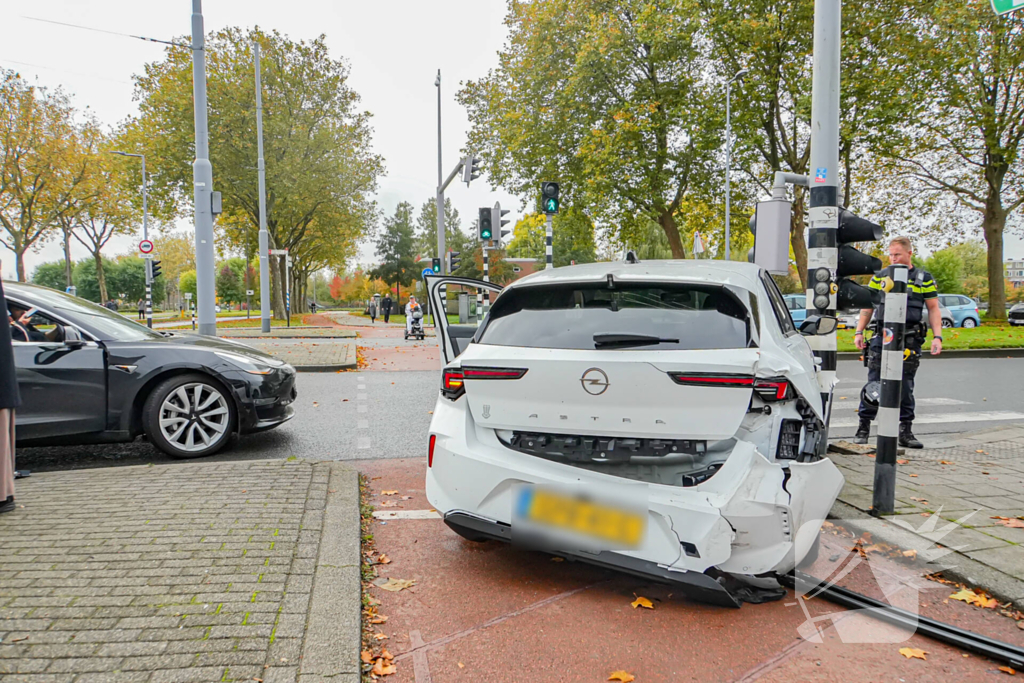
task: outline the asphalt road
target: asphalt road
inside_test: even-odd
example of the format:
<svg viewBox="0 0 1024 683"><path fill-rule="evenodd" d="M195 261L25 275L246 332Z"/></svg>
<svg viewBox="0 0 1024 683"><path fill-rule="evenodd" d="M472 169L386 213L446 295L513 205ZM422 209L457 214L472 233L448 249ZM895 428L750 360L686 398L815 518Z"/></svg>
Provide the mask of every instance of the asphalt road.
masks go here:
<svg viewBox="0 0 1024 683"><path fill-rule="evenodd" d="M266 433L236 438L227 450L209 460L229 460L292 457L331 460L357 460L414 457L425 453L427 432L439 384L439 371L361 372L299 374L295 418L281 427ZM977 430L1024 420L1024 359L926 359L918 373L917 393L919 404L915 431L928 446L942 439L942 434ZM133 443L50 448L19 448L17 467L36 470L164 463L172 460L141 439ZM855 430L857 399L867 371L858 362L840 362L832 436L850 437ZM1009 420L995 418L1019 415ZM380 344L402 343L389 340Z"/></svg>

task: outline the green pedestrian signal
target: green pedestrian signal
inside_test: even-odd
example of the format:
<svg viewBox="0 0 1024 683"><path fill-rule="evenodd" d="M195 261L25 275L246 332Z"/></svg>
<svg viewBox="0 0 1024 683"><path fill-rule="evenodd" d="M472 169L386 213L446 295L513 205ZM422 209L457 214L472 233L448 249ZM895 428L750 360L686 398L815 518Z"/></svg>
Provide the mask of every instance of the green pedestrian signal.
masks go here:
<svg viewBox="0 0 1024 683"><path fill-rule="evenodd" d="M478 211L478 235L480 240L485 241L491 241L493 232L492 223L492 212L490 208L480 208Z"/></svg>
<svg viewBox="0 0 1024 683"><path fill-rule="evenodd" d="M559 210L559 185L555 182L541 182L542 205L544 213L549 214L556 214Z"/></svg>

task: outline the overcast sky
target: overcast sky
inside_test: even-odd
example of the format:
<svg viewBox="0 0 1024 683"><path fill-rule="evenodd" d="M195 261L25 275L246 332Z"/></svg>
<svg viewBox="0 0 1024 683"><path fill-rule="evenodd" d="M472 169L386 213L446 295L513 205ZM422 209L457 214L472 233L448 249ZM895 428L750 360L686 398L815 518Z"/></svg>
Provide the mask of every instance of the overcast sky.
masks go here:
<svg viewBox="0 0 1024 683"><path fill-rule="evenodd" d="M385 160L387 172L381 180L377 201L384 213L392 213L398 201L410 201L417 208L433 194L436 183L436 71L441 68L445 175L453 168L465 143L468 119L453 97L462 82L480 77L497 64L497 54L506 39L505 0L344 0L206 0L203 7L207 33L229 26L273 28L297 40L325 34L334 56L346 58L351 66L351 86L362 96L362 107L373 113L374 148ZM137 112L131 79L147 62L162 59L163 46L135 39L30 20L26 16L165 40L190 33L191 0L0 0L0 65L18 70L28 80L43 86L63 86L78 107L91 109L102 122L112 125ZM520 199L491 189L483 177L470 188L454 182L447 194L461 213L465 230L480 206L491 206L496 200L513 210L513 222L519 215ZM53 240L37 252L27 254L28 272L38 263L62 258L58 240ZM1006 235L1006 257L1024 257L1024 244L1019 237ZM112 255L134 250L135 239L113 240L107 250ZM0 246L4 278L14 277L14 256ZM371 262L374 258L372 245L363 245L359 261ZM88 255L83 246L73 243L74 260Z"/></svg>
<svg viewBox="0 0 1024 683"><path fill-rule="evenodd" d="M385 158L386 174L380 181L377 200L384 213L392 213L398 201L409 201L417 208L435 193L437 170L437 90L433 85L438 68L442 73L443 157L445 176L453 168L465 143L469 120L454 98L460 83L482 76L497 63L497 54L505 40L505 0L376 0L372 2L332 0L205 0L203 7L207 34L227 26L274 28L294 39L310 39L324 33L334 56L346 58L351 66L351 86L362 96L362 107L373 113L374 149ZM18 71L32 83L65 88L79 108L89 107L103 123L112 125L137 113L131 78L148 62L162 59L163 46L139 40L30 20L25 16L162 39L190 34L191 0L0 0L0 65ZM465 230L478 208L500 201L518 217L519 199L488 187L485 177L470 186L455 181L446 192L462 216ZM62 258L59 240L54 240L38 252L27 254L28 272L38 263ZM14 278L14 255L0 247L4 278ZM124 238L108 247L111 256L134 249L134 240ZM361 250L361 260L373 260L373 247L368 245ZM87 256L86 249L74 244L73 259Z"/></svg>

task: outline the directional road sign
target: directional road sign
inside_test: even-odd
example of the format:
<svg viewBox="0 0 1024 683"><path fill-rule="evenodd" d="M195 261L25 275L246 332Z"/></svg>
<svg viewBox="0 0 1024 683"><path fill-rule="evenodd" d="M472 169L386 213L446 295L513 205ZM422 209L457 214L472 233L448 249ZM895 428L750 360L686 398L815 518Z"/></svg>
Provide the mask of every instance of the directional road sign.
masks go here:
<svg viewBox="0 0 1024 683"><path fill-rule="evenodd" d="M1024 0L991 0L992 6L997 15L1004 15L1024 7Z"/></svg>
<svg viewBox="0 0 1024 683"><path fill-rule="evenodd" d="M425 268L422 272L422 276L424 277L433 275L438 274L431 268Z"/></svg>

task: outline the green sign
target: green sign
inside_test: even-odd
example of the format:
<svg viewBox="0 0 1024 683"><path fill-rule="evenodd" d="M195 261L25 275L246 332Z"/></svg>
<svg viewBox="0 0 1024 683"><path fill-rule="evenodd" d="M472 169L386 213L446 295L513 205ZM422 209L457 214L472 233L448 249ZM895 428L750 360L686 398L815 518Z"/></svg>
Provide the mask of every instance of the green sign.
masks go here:
<svg viewBox="0 0 1024 683"><path fill-rule="evenodd" d="M992 7L997 15L1003 15L1014 11L1024 7L1024 0L991 0Z"/></svg>
<svg viewBox="0 0 1024 683"><path fill-rule="evenodd" d="M555 198L549 198L545 200L545 212L550 213L558 213L558 200ZM1024 0L1020 1L1024 3Z"/></svg>

